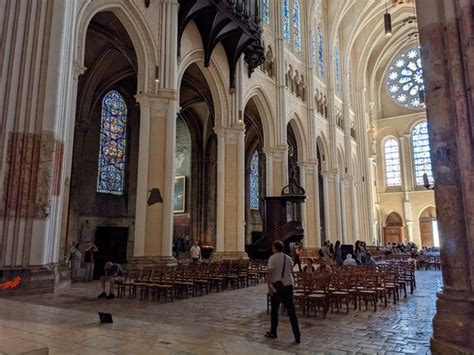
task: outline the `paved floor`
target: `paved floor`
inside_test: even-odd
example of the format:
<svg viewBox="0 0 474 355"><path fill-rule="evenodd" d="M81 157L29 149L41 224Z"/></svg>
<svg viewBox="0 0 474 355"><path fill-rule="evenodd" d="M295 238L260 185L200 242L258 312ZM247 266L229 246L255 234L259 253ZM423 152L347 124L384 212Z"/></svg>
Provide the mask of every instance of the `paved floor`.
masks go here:
<svg viewBox="0 0 474 355"><path fill-rule="evenodd" d="M100 289L98 283L76 285L72 288L55 295L23 296L0 299L0 353L18 353L48 348L50 354L212 354L264 354L295 353L301 354L326 353L429 353L429 340L432 333L431 321L435 311L435 295L442 285L440 271L423 271L417 273L417 290L408 299L379 311L352 311L348 314L328 314L328 318L300 317L302 332L302 344L295 346L291 344L292 338L288 320L285 316L280 323L279 338L275 340L266 339L261 335L268 329L269 317L266 313L265 289L263 285L164 304L143 301L123 299L107 300L94 298ZM98 325L97 311L111 312L114 317L114 324ZM39 350L35 354L48 354Z"/></svg>

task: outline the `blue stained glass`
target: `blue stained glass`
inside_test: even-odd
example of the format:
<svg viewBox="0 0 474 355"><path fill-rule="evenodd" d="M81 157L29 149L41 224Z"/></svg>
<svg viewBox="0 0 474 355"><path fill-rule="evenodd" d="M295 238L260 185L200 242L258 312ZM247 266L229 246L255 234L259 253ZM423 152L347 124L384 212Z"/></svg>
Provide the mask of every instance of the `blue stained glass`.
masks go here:
<svg viewBox="0 0 474 355"><path fill-rule="evenodd" d="M119 92L112 90L105 95L102 101L102 105L100 137L99 159L98 163L97 192L102 193L106 193L118 195L122 195L124 191L125 159L126 159L126 137L127 107L125 101Z"/></svg>
<svg viewBox="0 0 474 355"><path fill-rule="evenodd" d="M317 61L317 55L316 40L316 36L315 31L312 31L311 37L312 45L312 61L313 67L316 65Z"/></svg>
<svg viewBox="0 0 474 355"><path fill-rule="evenodd" d="M284 0L283 11L284 21L283 26L283 31L284 39L286 43L290 43L291 39L290 32L290 19L289 4L289 0Z"/></svg>
<svg viewBox="0 0 474 355"><path fill-rule="evenodd" d="M335 65L336 83L336 90L339 94L341 87L341 80L340 61L340 54L339 49L336 45L335 48Z"/></svg>
<svg viewBox="0 0 474 355"><path fill-rule="evenodd" d="M323 78L324 76L324 55L323 48L324 50L323 43L323 37L322 30L320 25L318 25L318 47L319 65L319 69L320 77Z"/></svg>
<svg viewBox="0 0 474 355"><path fill-rule="evenodd" d="M250 209L258 210L260 206L259 189L259 155L258 151L255 151L251 158L250 165L249 183L250 189L250 194L249 198L250 200L249 205L250 203Z"/></svg>
<svg viewBox="0 0 474 355"><path fill-rule="evenodd" d="M386 141L384 145L385 160L386 178L386 182L387 186L401 186L401 170L400 163L399 144L395 139L391 138Z"/></svg>
<svg viewBox="0 0 474 355"><path fill-rule="evenodd" d="M413 158L414 162L415 171L416 185L424 185L423 176L426 172L430 184L434 183L433 173L432 175L431 155L429 141L427 121L423 121L418 124L413 128L412 133Z"/></svg>
<svg viewBox="0 0 474 355"><path fill-rule="evenodd" d="M270 23L270 13L269 4L269 0L264 0L262 1L263 5L263 21L268 24Z"/></svg>
<svg viewBox="0 0 474 355"><path fill-rule="evenodd" d="M299 0L294 0L293 20L294 36L294 45L296 52L300 53L302 48L301 45L301 22L300 13Z"/></svg>

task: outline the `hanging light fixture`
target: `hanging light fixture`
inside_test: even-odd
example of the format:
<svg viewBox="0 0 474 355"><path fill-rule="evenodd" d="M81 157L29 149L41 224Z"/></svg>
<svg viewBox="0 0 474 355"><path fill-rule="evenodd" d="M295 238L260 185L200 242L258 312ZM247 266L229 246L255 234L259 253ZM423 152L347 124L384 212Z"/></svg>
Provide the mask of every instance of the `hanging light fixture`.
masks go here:
<svg viewBox="0 0 474 355"><path fill-rule="evenodd" d="M418 96L419 98L420 104L422 107L426 107L425 98L425 93L424 89L420 89L418 92Z"/></svg>
<svg viewBox="0 0 474 355"><path fill-rule="evenodd" d="M384 15L384 20L385 36L387 37L391 37L392 35L392 24L391 15L388 11L388 9L387 0L386 1L386 11Z"/></svg>
<svg viewBox="0 0 474 355"><path fill-rule="evenodd" d="M155 82L158 83L160 82L159 74L160 75L159 69L159 65L156 65L155 70Z"/></svg>

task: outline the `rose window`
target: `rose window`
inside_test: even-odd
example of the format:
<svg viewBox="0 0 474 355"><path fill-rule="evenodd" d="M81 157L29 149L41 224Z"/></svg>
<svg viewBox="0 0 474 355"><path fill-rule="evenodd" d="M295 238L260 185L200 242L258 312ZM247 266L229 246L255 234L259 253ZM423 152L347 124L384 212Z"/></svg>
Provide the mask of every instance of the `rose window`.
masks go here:
<svg viewBox="0 0 474 355"><path fill-rule="evenodd" d="M388 92L394 102L406 108L413 109L424 109L424 85L421 61L418 46L401 53L391 64L387 72L386 84Z"/></svg>

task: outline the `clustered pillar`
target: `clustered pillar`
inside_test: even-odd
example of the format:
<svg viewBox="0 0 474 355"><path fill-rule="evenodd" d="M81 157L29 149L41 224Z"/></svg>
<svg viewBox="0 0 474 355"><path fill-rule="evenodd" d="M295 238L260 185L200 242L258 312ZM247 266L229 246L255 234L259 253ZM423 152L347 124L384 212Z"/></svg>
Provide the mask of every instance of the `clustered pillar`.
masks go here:
<svg viewBox="0 0 474 355"><path fill-rule="evenodd" d="M443 288L438 296L437 311L433 321L433 336L431 342L432 352L437 353L474 352L474 199L473 130L474 124L472 86L474 82L473 74L474 70L472 0L448 1L418 0L417 5L426 95L427 110L433 161L438 222L440 233Z"/></svg>

